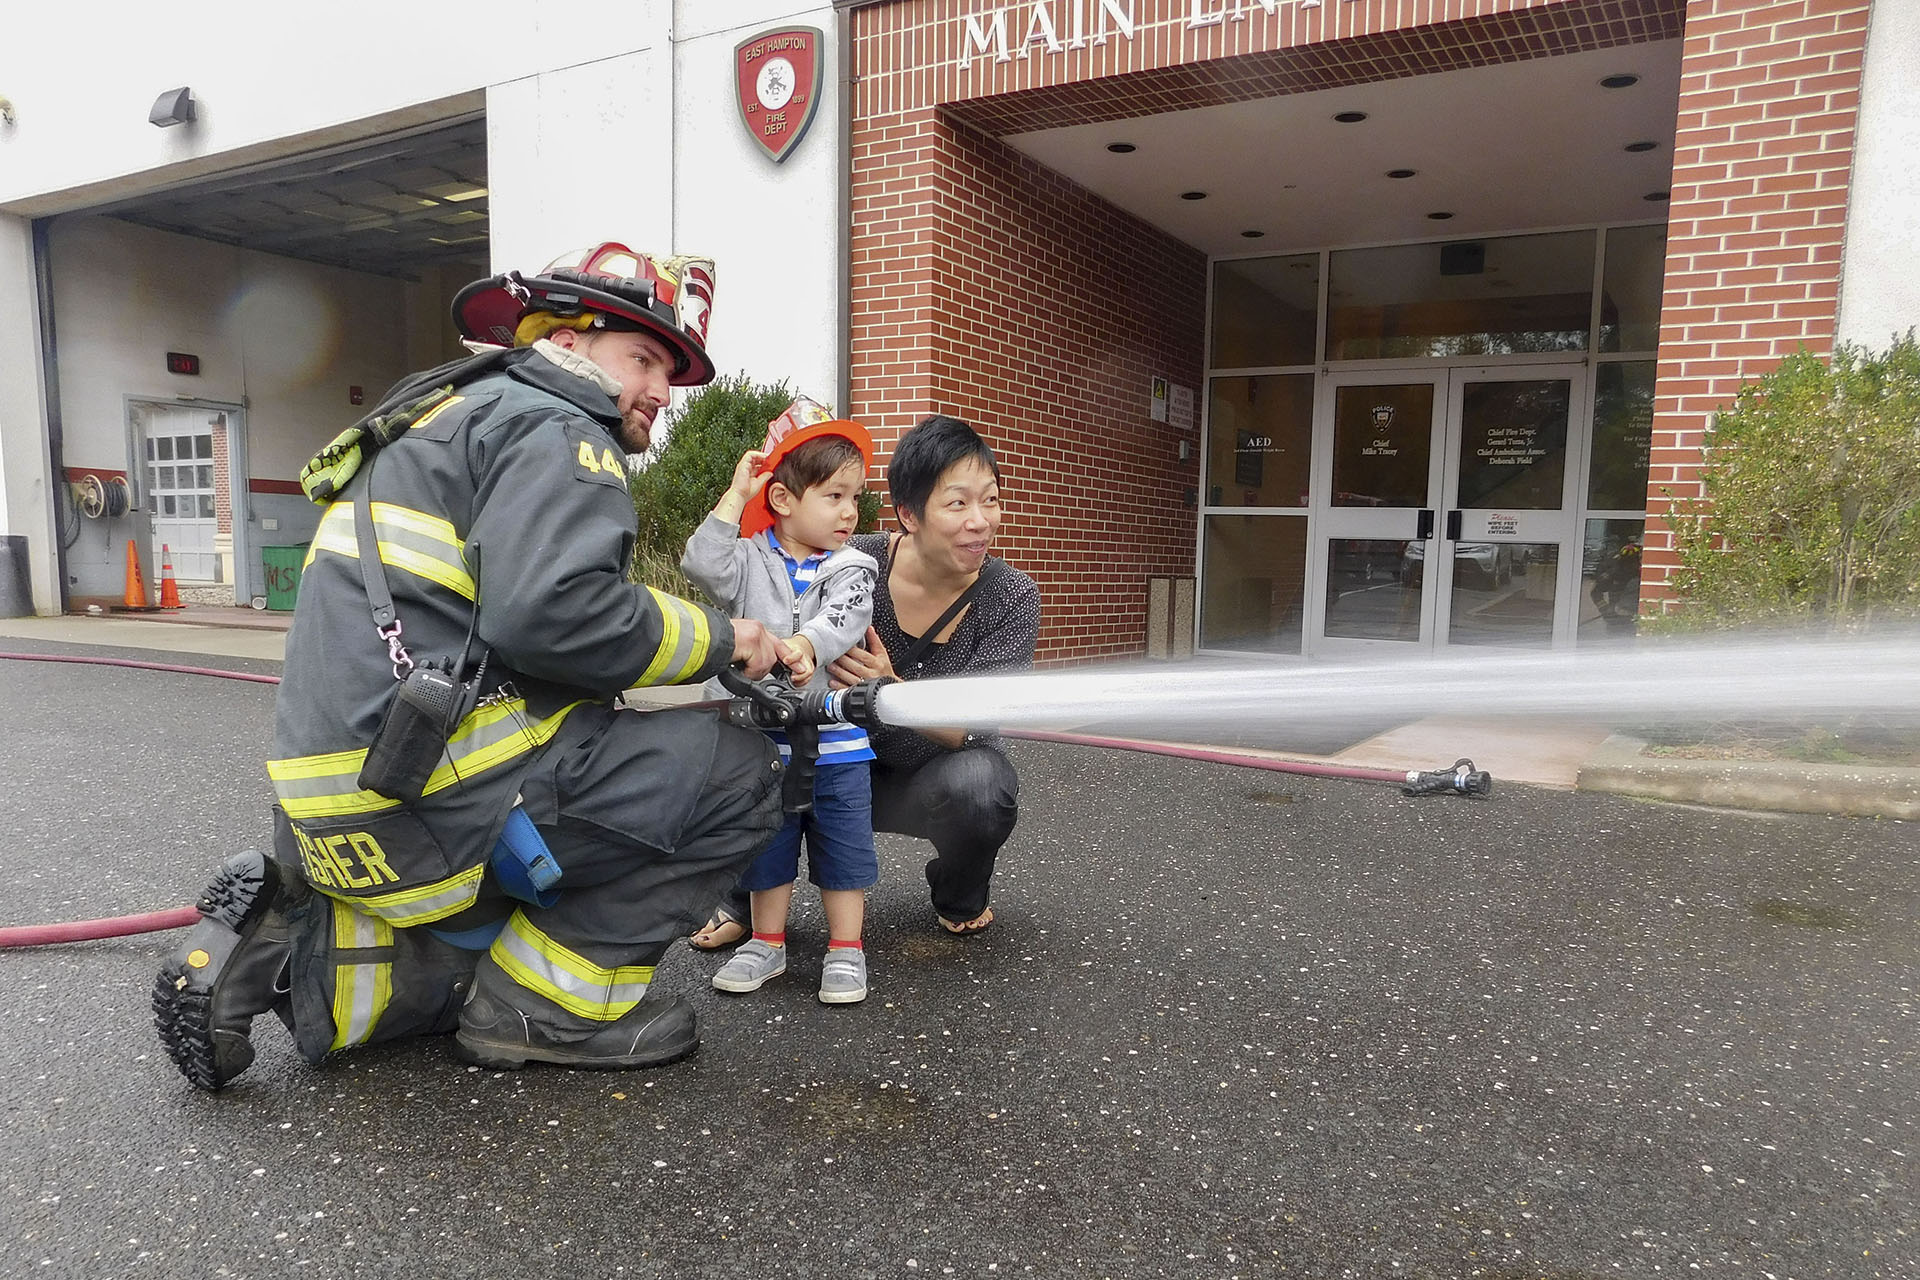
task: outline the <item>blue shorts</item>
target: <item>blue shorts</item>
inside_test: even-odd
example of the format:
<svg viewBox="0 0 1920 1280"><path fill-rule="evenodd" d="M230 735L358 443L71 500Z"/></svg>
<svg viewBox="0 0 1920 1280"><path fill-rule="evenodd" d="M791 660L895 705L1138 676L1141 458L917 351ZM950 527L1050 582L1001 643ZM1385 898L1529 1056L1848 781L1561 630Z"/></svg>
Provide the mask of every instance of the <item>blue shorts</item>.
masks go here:
<svg viewBox="0 0 1920 1280"><path fill-rule="evenodd" d="M815 775L812 810L803 814L790 814L768 848L758 856L741 879L741 887L754 893L789 884L797 879L802 833L806 841L809 881L826 891L864 889L878 882L878 864L872 822L872 791L869 761L819 766Z"/></svg>

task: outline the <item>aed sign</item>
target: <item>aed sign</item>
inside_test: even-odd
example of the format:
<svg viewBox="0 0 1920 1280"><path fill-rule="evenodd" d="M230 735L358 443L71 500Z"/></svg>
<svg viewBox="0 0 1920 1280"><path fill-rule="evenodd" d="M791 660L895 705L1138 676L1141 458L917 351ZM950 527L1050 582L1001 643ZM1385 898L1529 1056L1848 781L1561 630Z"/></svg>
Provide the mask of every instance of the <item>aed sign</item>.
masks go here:
<svg viewBox="0 0 1920 1280"><path fill-rule="evenodd" d="M789 27L756 34L735 46L736 106L748 134L775 163L783 161L797 145L811 123L819 103L822 74L822 31L812 27Z"/></svg>
<svg viewBox="0 0 1920 1280"><path fill-rule="evenodd" d="M196 354L177 352L167 352L165 357L167 373L172 374L198 376L201 371L200 357Z"/></svg>

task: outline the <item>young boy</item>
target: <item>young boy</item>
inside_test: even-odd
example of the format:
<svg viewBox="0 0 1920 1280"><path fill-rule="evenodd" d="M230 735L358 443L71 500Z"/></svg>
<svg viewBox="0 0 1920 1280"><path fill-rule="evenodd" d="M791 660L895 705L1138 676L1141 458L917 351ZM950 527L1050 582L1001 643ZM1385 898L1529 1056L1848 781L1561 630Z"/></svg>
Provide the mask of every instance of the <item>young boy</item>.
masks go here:
<svg viewBox="0 0 1920 1280"><path fill-rule="evenodd" d="M809 407L821 419L826 413L803 400L774 424L765 449L748 451L737 463L730 487L687 543L681 566L688 578L733 615L758 619L783 636L782 658L796 687L827 682L826 667L862 640L871 621L877 564L871 556L846 546L857 525L873 445L865 428L845 420L814 421L780 437L779 430ZM810 880L819 886L830 937L817 998L824 1003L858 1003L869 994L862 938L865 890L879 878L871 816L870 747L863 729L829 725L821 730L812 810L792 816L741 879L751 896L752 933L715 975L712 985L725 992L750 993L786 970L785 930L798 867L801 834L805 832Z"/></svg>

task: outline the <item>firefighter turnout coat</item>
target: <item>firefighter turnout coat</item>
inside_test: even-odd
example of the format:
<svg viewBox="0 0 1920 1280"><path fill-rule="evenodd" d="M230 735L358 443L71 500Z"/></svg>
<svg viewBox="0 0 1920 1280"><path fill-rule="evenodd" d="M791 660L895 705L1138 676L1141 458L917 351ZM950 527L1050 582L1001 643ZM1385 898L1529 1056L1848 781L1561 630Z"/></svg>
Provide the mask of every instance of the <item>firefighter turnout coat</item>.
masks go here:
<svg viewBox="0 0 1920 1280"><path fill-rule="evenodd" d="M538 762L591 734L627 687L704 680L730 663L732 624L719 612L628 581L638 526L615 433L620 420L608 379L573 354L543 343L493 359L361 462L325 509L305 563L277 702L274 759L267 764L276 794L276 851L316 888L396 928L440 922L474 904L501 828L519 795L537 825L556 823L551 787L538 787ZM476 706L460 721L420 800L407 805L359 786L358 776L396 686L394 665L374 623L360 561L354 503L369 500L380 563L411 658L446 663L466 651L468 675L486 658ZM622 809L623 838L670 851L699 795L712 744L686 740L685 730L639 752L622 776L645 801ZM418 377L390 394L383 408L432 384Z"/></svg>

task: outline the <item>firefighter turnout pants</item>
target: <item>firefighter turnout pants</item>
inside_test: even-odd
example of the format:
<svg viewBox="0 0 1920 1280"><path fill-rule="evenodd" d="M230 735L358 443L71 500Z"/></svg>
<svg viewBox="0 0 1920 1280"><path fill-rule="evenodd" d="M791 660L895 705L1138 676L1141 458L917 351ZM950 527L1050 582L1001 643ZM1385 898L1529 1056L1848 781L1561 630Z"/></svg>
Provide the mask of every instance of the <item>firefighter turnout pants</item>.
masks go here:
<svg viewBox="0 0 1920 1280"><path fill-rule="evenodd" d="M512 900L487 875L478 902L454 918L403 928L318 891L292 911L291 1008L296 1043L309 1063L356 1045L454 1030L480 957L489 955L512 985L511 1002L532 1020L577 1035L632 1012L652 981L654 967L672 942L695 926L779 829L781 820L778 754L766 735L732 726L708 710L639 713L584 705L572 711L521 782L522 803L562 871L558 897L546 908ZM663 828L661 814L681 807L665 797L691 789L691 807L677 829ZM281 860L297 866L282 842Z"/></svg>

